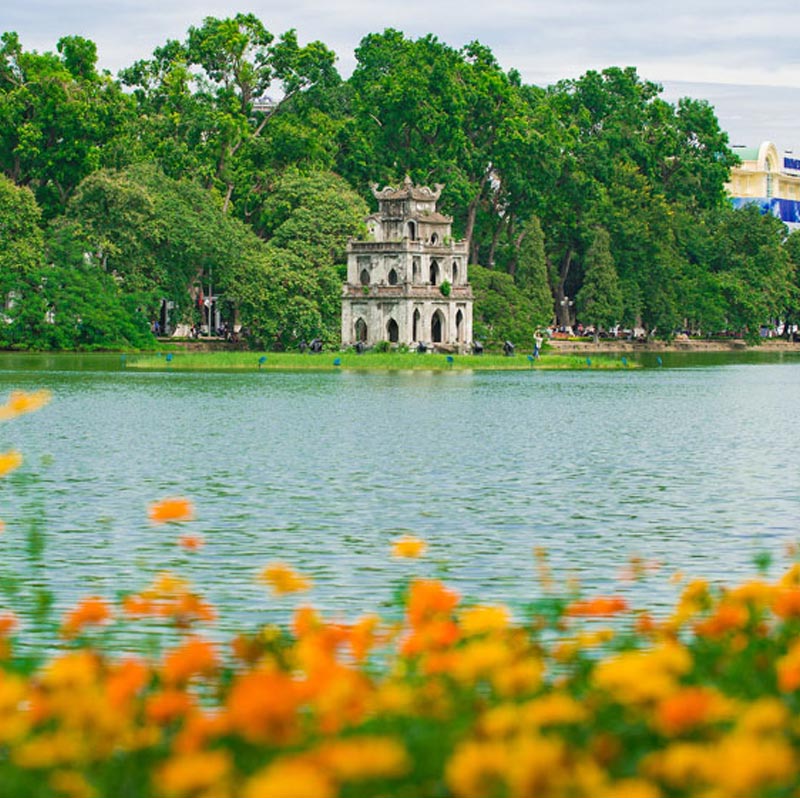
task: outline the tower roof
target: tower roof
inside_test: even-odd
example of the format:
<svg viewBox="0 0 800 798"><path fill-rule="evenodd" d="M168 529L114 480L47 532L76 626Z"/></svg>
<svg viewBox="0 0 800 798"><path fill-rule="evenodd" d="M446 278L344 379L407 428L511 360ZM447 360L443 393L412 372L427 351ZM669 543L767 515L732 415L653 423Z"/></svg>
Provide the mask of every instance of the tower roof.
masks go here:
<svg viewBox="0 0 800 798"><path fill-rule="evenodd" d="M406 175L402 185L398 188L387 186L380 190L377 183L371 186L373 195L380 200L392 200L409 199L433 201L438 200L444 187L444 184L435 184L434 189L424 186L417 186L413 185L410 176Z"/></svg>

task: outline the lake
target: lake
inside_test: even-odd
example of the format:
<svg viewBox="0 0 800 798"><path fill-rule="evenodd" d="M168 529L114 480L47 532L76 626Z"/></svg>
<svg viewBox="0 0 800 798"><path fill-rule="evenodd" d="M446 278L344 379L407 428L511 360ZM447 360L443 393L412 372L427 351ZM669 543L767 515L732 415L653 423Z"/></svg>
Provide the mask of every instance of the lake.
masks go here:
<svg viewBox="0 0 800 798"><path fill-rule="evenodd" d="M0 540L0 604L20 609L29 631L37 631L36 608L51 594L59 612L80 596L93 593L111 597L142 588L159 570L172 569L189 576L220 608L222 630L253 627L259 621L283 619L292 601L272 599L254 577L267 562L281 558L314 577L313 604L346 617L382 608L405 573L442 576L470 599L507 602L517 609L539 594L532 548L545 546L559 578L578 577L588 592L622 592L656 611L670 603L677 589L668 577L676 571L728 581L754 573L753 558L762 551L781 559L786 546L800 539L800 425L797 419L800 360L760 358L757 365L724 358L671 360L692 368L557 372L273 373L144 373L120 370L120 356L30 357L0 355L0 396L15 388L53 390L53 401L45 409L0 426L0 452L16 447L26 456L22 468L0 481L0 516L7 524ZM181 527L149 525L147 504L169 495L186 495L196 503L197 519ZM391 540L409 532L429 541L429 555L419 562L395 561L389 555ZM632 553L662 565L645 583L618 582L619 573ZM204 535L206 547L189 554L174 543L184 530Z"/></svg>

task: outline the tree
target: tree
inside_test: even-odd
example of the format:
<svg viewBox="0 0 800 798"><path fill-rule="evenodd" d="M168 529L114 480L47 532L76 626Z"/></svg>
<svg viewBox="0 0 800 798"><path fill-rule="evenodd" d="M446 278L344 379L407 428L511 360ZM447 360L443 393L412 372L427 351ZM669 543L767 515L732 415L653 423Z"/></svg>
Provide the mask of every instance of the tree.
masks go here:
<svg viewBox="0 0 800 798"><path fill-rule="evenodd" d="M17 287L18 283L36 273L41 265L43 257L43 238L40 226L41 212L30 189L15 186L11 180L0 174L0 248L0 299L4 305L7 295Z"/></svg>
<svg viewBox="0 0 800 798"><path fill-rule="evenodd" d="M223 211L238 199L244 216L252 210L260 190L256 173L264 164L264 148L261 141L276 115L284 112L302 95L319 87L336 87L340 79L334 67L335 55L319 41L300 46L294 30L289 30L277 40L253 14L237 14L234 18L220 19L208 16L200 27L190 27L185 44L171 42L156 50L151 61L141 61L122 73L123 82L134 88L141 110L149 115L144 127L149 128L149 139L155 143L161 130L170 133L170 148L162 150L169 162L162 162L162 167L176 177L173 165L190 159L194 161L193 173L223 193ZM280 99L271 103L259 103L272 88L281 93ZM324 128L322 116L317 114L315 120ZM191 84L198 85L199 91L190 93ZM285 125L281 131L285 141Z"/></svg>
<svg viewBox="0 0 800 798"><path fill-rule="evenodd" d="M549 283L543 233L538 218L534 216L526 223L521 236L522 240L518 249L518 260L513 276L515 282L522 292L530 298L532 307L532 321L535 326L549 325L553 317L553 298Z"/></svg>
<svg viewBox="0 0 800 798"><path fill-rule="evenodd" d="M31 187L47 219L63 211L71 194L83 178L119 154L114 141L125 132L133 106L132 101L108 75L100 75L95 70L96 49L93 43L80 37L64 37L58 41L59 55L24 51L15 33L4 33L0 38L0 169L17 184Z"/></svg>
<svg viewBox="0 0 800 798"><path fill-rule="evenodd" d="M622 313L622 297L616 271L610 249L610 240L607 230L598 227L594 232L593 239L586 256L585 272L582 286L576 297L577 309L581 321L594 327L595 342L601 328L607 329L618 323Z"/></svg>
<svg viewBox="0 0 800 798"><path fill-rule="evenodd" d="M535 307L531 299L517 287L512 276L506 273L486 268L473 263L469 268L469 279L475 296L473 330L475 339L496 343L508 340L515 342L532 341L538 322Z"/></svg>
<svg viewBox="0 0 800 798"><path fill-rule="evenodd" d="M758 208L750 206L737 210L726 208L718 212L714 234L715 245L710 254L709 266L719 284L725 300L728 329L743 333L752 342L759 341L759 326L774 323L788 305L792 294L793 269L789 254L782 244L787 230L780 220L768 214L762 215Z"/></svg>

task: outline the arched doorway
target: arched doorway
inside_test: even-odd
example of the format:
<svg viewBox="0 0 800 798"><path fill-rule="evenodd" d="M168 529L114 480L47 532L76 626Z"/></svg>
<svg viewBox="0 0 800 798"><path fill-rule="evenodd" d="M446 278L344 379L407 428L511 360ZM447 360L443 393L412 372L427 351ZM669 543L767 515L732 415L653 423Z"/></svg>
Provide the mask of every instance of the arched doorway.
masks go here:
<svg viewBox="0 0 800 798"><path fill-rule="evenodd" d="M407 226L408 236L409 240L416 240L416 225L414 221L408 221Z"/></svg>
<svg viewBox="0 0 800 798"><path fill-rule="evenodd" d="M355 327L355 340L363 343L367 343L368 329L366 323L363 318L359 318L356 322Z"/></svg>
<svg viewBox="0 0 800 798"><path fill-rule="evenodd" d="M415 309L413 314L412 327L412 340L416 343L419 339L419 333L421 316L419 310Z"/></svg>
<svg viewBox="0 0 800 798"><path fill-rule="evenodd" d="M443 341L444 325L444 318L441 311L437 310L433 315L431 322L431 341L434 343L440 343Z"/></svg>
<svg viewBox="0 0 800 798"><path fill-rule="evenodd" d="M397 273L395 269L390 269L388 276L388 283L393 286L398 284L398 277Z"/></svg>
<svg viewBox="0 0 800 798"><path fill-rule="evenodd" d="M458 266L457 261L454 261L452 267L452 281L453 285L456 285L458 281Z"/></svg>
<svg viewBox="0 0 800 798"><path fill-rule="evenodd" d="M430 285L437 285L439 282L439 266L437 260L432 260L430 268Z"/></svg>
<svg viewBox="0 0 800 798"><path fill-rule="evenodd" d="M456 330L456 340L460 343L464 343L464 327L463 320L464 318L463 313L460 308L456 314L455 322Z"/></svg>
<svg viewBox="0 0 800 798"><path fill-rule="evenodd" d="M362 285L369 285L370 281L370 275L368 269L363 269L360 274L360 281Z"/></svg>
<svg viewBox="0 0 800 798"><path fill-rule="evenodd" d="M387 334L388 340L392 343L397 343L399 340L399 328L397 322L393 319L389 319L387 326Z"/></svg>

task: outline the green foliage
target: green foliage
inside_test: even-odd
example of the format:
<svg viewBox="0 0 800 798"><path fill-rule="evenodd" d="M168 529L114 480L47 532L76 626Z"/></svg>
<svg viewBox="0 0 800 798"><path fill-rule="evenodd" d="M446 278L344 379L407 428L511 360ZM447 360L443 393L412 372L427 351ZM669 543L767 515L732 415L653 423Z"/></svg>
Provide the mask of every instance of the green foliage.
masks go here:
<svg viewBox="0 0 800 798"><path fill-rule="evenodd" d="M535 326L545 326L550 324L553 316L553 296L549 283L543 232L538 218L534 216L524 225L523 236L518 252L518 259L514 273L515 284L530 298L532 305L532 319Z"/></svg>
<svg viewBox="0 0 800 798"><path fill-rule="evenodd" d="M335 55L321 41L301 44L294 29L276 36L252 13L208 18L121 72L119 81L97 71L96 45L80 36L61 37L54 53L26 52L14 32L0 36L0 290L4 305L14 304L14 343L53 340L52 346L91 346L139 339L122 321L128 299L152 318L163 297L176 304L173 321L192 319L192 287L224 293L229 323L238 313L254 342L284 347L315 335L337 342L346 240L363 234L371 182L393 183L407 175L420 184L445 183L440 209L454 216L455 236L470 238L471 277L476 295L475 337L524 340L558 313L560 323L575 323L564 297L575 297L579 321L609 326L614 320L668 337L677 329L743 331L755 341L759 326L776 320L800 323L800 244L774 219L728 208L724 187L735 158L708 102L685 98L672 105L662 99L660 86L640 78L635 69L611 67L543 88L523 84L517 71L502 69L490 49L476 41L457 50L430 34L413 40L394 28L365 36L356 51L357 67L345 83L334 69ZM109 309L91 324L80 293L91 291L123 306L122 317ZM53 317L47 279L62 270L77 282L74 294L60 288L60 312ZM86 321L82 334L53 332L78 316ZM597 242L596 228L605 229L608 242ZM41 320L49 310L56 324Z"/></svg>
<svg viewBox="0 0 800 798"><path fill-rule="evenodd" d="M486 342L496 342L510 340L520 345L532 342L538 322L535 317L536 309L531 299L516 286L513 277L505 273L488 269L477 265L470 265L469 270L470 280L475 297L473 332L476 339Z"/></svg>
<svg viewBox="0 0 800 798"><path fill-rule="evenodd" d="M609 247L610 243L608 232L602 228L597 228L592 242L586 256L585 274L583 284L576 297L577 308L583 322L596 327L608 329L619 322L622 311L622 297L616 271Z"/></svg>
<svg viewBox="0 0 800 798"><path fill-rule="evenodd" d="M444 280L440 286L440 291L442 295L446 297L450 296L452 288L451 284L448 280Z"/></svg>
<svg viewBox="0 0 800 798"><path fill-rule="evenodd" d="M31 191L26 188L17 187L7 177L0 176L0 311L5 303L7 295L16 288L20 282L36 272L42 263L43 236L40 228L41 212Z"/></svg>

